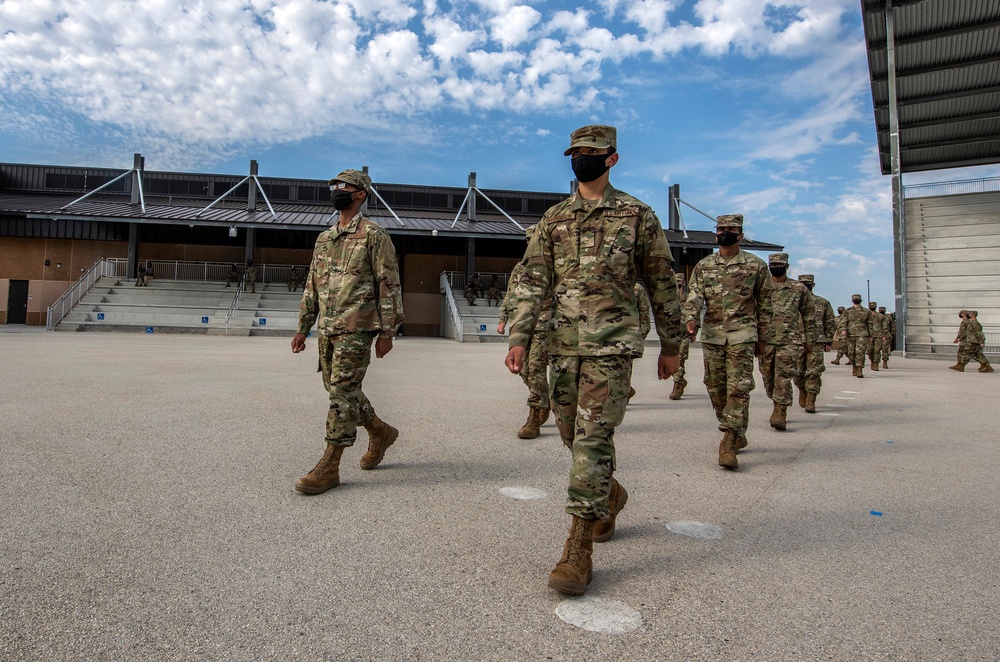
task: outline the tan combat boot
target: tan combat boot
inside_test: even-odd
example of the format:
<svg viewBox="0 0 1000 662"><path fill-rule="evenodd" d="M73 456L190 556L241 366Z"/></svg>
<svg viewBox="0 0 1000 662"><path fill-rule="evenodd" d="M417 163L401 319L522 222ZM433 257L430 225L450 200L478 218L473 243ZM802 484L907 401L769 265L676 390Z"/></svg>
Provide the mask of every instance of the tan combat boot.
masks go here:
<svg viewBox="0 0 1000 662"><path fill-rule="evenodd" d="M382 460L386 451L394 442L397 438L399 433L397 429L383 421L376 415L364 426L369 435L369 448L360 460L360 467L364 470L374 469Z"/></svg>
<svg viewBox="0 0 1000 662"><path fill-rule="evenodd" d="M799 390L798 405L804 409L807 405L807 393L803 390Z"/></svg>
<svg viewBox="0 0 1000 662"><path fill-rule="evenodd" d="M964 365L960 363L956 363L955 365L951 366L948 368L956 371L963 372L965 371L965 367Z"/></svg>
<svg viewBox="0 0 1000 662"><path fill-rule="evenodd" d="M748 445L747 438L742 434L737 434L736 436L734 448L736 453L737 453Z"/></svg>
<svg viewBox="0 0 1000 662"><path fill-rule="evenodd" d="M887 359L883 358L881 366L884 369L888 369L888 366Z"/></svg>
<svg viewBox="0 0 1000 662"><path fill-rule="evenodd" d="M831 364L836 365L841 365L840 362L839 358L835 358L835 359L831 361Z"/></svg>
<svg viewBox="0 0 1000 662"><path fill-rule="evenodd" d="M550 416L551 411L549 407L545 407L538 410L538 422L539 428L546 423Z"/></svg>
<svg viewBox="0 0 1000 662"><path fill-rule="evenodd" d="M684 392L684 387L680 383L675 381L673 387L672 391L668 397L672 400L680 400Z"/></svg>
<svg viewBox="0 0 1000 662"><path fill-rule="evenodd" d="M863 378L863 365L858 365L856 366L855 367L855 371L854 376L859 378Z"/></svg>
<svg viewBox="0 0 1000 662"><path fill-rule="evenodd" d="M345 447L328 444L323 456L314 468L305 476L296 481L295 489L301 493L311 495L320 494L339 485L339 464Z"/></svg>
<svg viewBox="0 0 1000 662"><path fill-rule="evenodd" d="M877 361L873 359L871 362L871 369L874 371L879 371L879 367Z"/></svg>
<svg viewBox="0 0 1000 662"><path fill-rule="evenodd" d="M529 407L529 413L526 422L517 432L517 436L522 439L532 439L540 436L540 410L533 407Z"/></svg>
<svg viewBox="0 0 1000 662"><path fill-rule="evenodd" d="M994 372L994 370L988 361L979 367L978 372L983 373L989 373Z"/></svg>
<svg viewBox="0 0 1000 662"><path fill-rule="evenodd" d="M808 393L806 400L805 411L808 413L816 413L816 400L817 394L813 393Z"/></svg>
<svg viewBox="0 0 1000 662"><path fill-rule="evenodd" d="M777 430L786 430L786 405L775 403L773 409L769 422L771 427Z"/></svg>
<svg viewBox="0 0 1000 662"><path fill-rule="evenodd" d="M570 532L565 544L562 558L550 574L548 586L564 594L571 595L582 595L592 579L592 567L593 533L597 520L586 520L577 516L573 516Z"/></svg>
<svg viewBox="0 0 1000 662"><path fill-rule="evenodd" d="M628 493L617 480L612 479L612 483L609 498L609 508L611 515L608 520L601 521L597 521L594 527L593 536L593 542L605 542L611 538L615 532L616 520L617 515L626 505L628 498Z"/></svg>
<svg viewBox="0 0 1000 662"><path fill-rule="evenodd" d="M730 430L726 430L723 438L720 443L719 452L719 465L725 468L734 470L738 468L738 462L736 456L736 448L737 434Z"/></svg>

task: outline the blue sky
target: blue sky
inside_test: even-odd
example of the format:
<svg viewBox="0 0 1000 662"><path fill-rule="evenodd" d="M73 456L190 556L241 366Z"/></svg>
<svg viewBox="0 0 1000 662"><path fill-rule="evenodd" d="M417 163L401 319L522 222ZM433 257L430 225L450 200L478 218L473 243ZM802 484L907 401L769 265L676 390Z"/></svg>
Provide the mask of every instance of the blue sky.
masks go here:
<svg viewBox="0 0 1000 662"><path fill-rule="evenodd" d="M890 180L879 173L859 0L603 0L587 3L522 0L242 0L125 2L116 0L0 0L0 161L128 168L133 152L144 153L147 168L241 174L255 158L264 176L326 178L344 168L368 165L375 182L464 186L469 172L476 171L480 188L566 191L572 176L564 150L571 130L587 123L609 123L618 126L620 161L612 172L612 183L649 203L666 223L668 185L680 183L682 198L711 214L742 212L748 236L786 245L793 274L811 272L818 278L816 291L840 306L857 290L893 308ZM998 175L997 167L906 176L906 184ZM711 228L709 220L686 208L683 217L690 229Z"/></svg>

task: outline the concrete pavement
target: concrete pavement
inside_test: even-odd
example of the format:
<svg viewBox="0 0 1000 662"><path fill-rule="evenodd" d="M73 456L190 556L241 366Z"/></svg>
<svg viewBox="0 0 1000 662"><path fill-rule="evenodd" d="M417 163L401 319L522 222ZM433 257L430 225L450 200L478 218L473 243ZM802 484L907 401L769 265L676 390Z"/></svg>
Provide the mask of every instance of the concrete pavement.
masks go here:
<svg viewBox="0 0 1000 662"><path fill-rule="evenodd" d="M688 362L689 391L680 402L667 400L671 384L655 380L655 349L635 365L633 400L617 436L618 474L631 495L612 542L594 545L595 577L585 600L570 600L546 587L547 575L559 557L570 519L562 510L570 458L550 419L538 440L520 441L514 434L525 418L526 388L502 367L504 346L403 338L384 360L374 360L364 388L381 416L402 431L382 466L367 473L356 467L368 437L344 454L340 487L314 498L297 494L292 486L321 456L326 399L316 368L315 344L293 357L287 339L123 334L57 334L6 329L0 339L0 658L14 660L88 659L611 660L1000 659L1000 530L998 376L950 371L939 361L893 358L889 369L855 380L846 366L828 366L817 415L792 406L786 433L767 427L770 405L760 383L752 394L749 442L736 474L717 467L717 426L703 386L700 350ZM590 631L563 621L582 609ZM509 488L528 488L532 499L509 498Z"/></svg>

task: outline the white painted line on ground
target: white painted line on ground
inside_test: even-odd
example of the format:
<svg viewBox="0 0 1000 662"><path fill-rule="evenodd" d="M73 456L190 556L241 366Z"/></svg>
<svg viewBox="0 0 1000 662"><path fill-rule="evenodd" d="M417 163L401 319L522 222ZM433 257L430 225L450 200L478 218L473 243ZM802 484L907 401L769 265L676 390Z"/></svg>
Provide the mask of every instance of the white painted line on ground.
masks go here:
<svg viewBox="0 0 1000 662"><path fill-rule="evenodd" d="M838 416L841 414L838 412L819 412L819 415L828 416Z"/></svg>
<svg viewBox="0 0 1000 662"><path fill-rule="evenodd" d="M834 399L845 400L851 400L855 399L854 397L840 396L834 396Z"/></svg>
<svg viewBox="0 0 1000 662"><path fill-rule="evenodd" d="M587 631L611 634L623 634L633 631L642 626L643 622L641 614L627 604L619 601L585 596L563 600L554 611L560 619L569 624Z"/></svg>
<svg viewBox="0 0 1000 662"><path fill-rule="evenodd" d="M853 394L855 395L859 393L860 392L853 391L849 391L843 390L840 392L847 394Z"/></svg>
<svg viewBox="0 0 1000 662"><path fill-rule="evenodd" d="M681 535L705 539L720 539L724 537L725 531L723 528L713 525L695 521L674 521L666 524L666 528L672 532Z"/></svg>
<svg viewBox="0 0 1000 662"><path fill-rule="evenodd" d="M520 500L542 499L549 495L545 492L536 488L516 486L518 487L505 487L498 490L501 494L509 498Z"/></svg>
<svg viewBox="0 0 1000 662"><path fill-rule="evenodd" d="M845 408L849 406L846 404L828 404L827 407L832 407Z"/></svg>

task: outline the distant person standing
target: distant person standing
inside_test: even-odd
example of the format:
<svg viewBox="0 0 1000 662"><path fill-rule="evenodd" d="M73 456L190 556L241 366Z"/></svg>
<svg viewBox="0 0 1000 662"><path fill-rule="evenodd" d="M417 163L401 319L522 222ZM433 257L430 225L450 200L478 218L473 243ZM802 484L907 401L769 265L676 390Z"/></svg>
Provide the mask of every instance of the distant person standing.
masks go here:
<svg viewBox="0 0 1000 662"><path fill-rule="evenodd" d="M766 393L773 403L773 408L769 423L772 428L784 431L787 425L787 408L792 402L792 381L803 371L806 353L815 345L817 335L813 321L815 314L812 297L805 285L787 276L789 260L787 253L774 253L769 256L768 268L772 277L771 316L768 321L765 348L758 360Z"/></svg>
<svg viewBox="0 0 1000 662"><path fill-rule="evenodd" d="M297 267L293 266L289 274L288 283L288 292L294 292L301 286L302 282L302 278L299 274Z"/></svg>
<svg viewBox="0 0 1000 662"><path fill-rule="evenodd" d="M583 595L592 579L593 542L608 541L615 532L617 514L624 508L629 495L614 477L616 451L613 432L624 418L633 360L644 352L633 285L640 280L649 295L660 343L657 371L660 379L667 379L677 368L678 341L681 334L671 253L661 223L648 205L610 185L609 171L619 160L615 127L591 124L572 132L568 155L580 187L567 200L548 209L537 226L523 258L524 272L515 291L506 367L517 375L523 368L531 335L547 301L551 301L551 321L548 343L552 381L552 403L562 440L573 453L565 511L573 517L561 559L549 575L548 586L564 594Z"/></svg>
<svg viewBox="0 0 1000 662"><path fill-rule="evenodd" d="M693 338L703 306L705 310L701 338L705 369L704 381L719 423L719 429L725 433L719 445L719 465L727 469L738 469L737 452L747 445L746 432L748 426L750 393L754 388L754 357L763 354L771 312L772 279L766 263L755 255L741 250L740 242L744 236L742 213L717 216L716 235L719 251L702 259L694 268L688 284L688 297L682 309L688 335Z"/></svg>
<svg viewBox="0 0 1000 662"><path fill-rule="evenodd" d="M846 327L847 319L844 315L845 309L844 305L837 308L836 329L835 333L838 343L837 354L835 358L831 363L839 366L841 357L847 356L847 334ZM848 365L852 365L850 357L848 357Z"/></svg>
<svg viewBox="0 0 1000 662"><path fill-rule="evenodd" d="M813 307L814 315L811 321L815 329L816 336L815 343L807 349L803 371L795 377L794 382L799 391L799 406L804 408L807 413L816 413L816 400L821 390L822 382L822 374L825 370L824 351L829 351L836 332L836 323L832 306L828 300L814 293L815 279L812 274L801 274L797 280L808 288L813 299Z"/></svg>
<svg viewBox="0 0 1000 662"><path fill-rule="evenodd" d="M880 342L877 350L876 361L881 357L881 365L882 369L888 369L888 361L891 351L891 339L895 332L895 327L894 320L891 315L886 313L886 307L880 305L878 312L880 316L881 328Z"/></svg>
<svg viewBox="0 0 1000 662"><path fill-rule="evenodd" d="M244 292L249 288L253 294L255 292L257 273L257 268L252 259L247 261L246 268L244 275L245 280L244 287Z"/></svg>
<svg viewBox="0 0 1000 662"><path fill-rule="evenodd" d="M403 320L401 289L395 250L387 231L361 214L361 206L371 192L371 180L365 172L348 169L330 181L332 202L340 214L337 224L320 234L316 243L300 306L298 330L291 343L292 353L304 351L307 334L315 323L318 333L319 366L330 403L326 425L326 451L314 469L297 481L295 489L305 494L319 494L339 485L339 465L344 449L355 444L358 425L364 426L369 436L369 448L360 461L361 469L374 469L382 460L386 451L398 437L398 430L380 419L362 389L362 383L370 363L373 340L376 358L382 358L392 350L394 338Z"/></svg>

